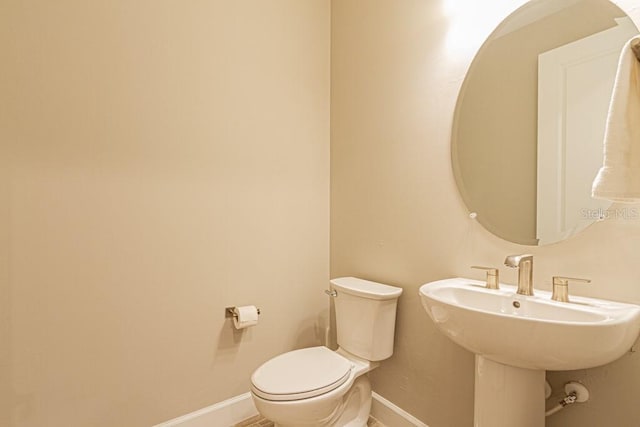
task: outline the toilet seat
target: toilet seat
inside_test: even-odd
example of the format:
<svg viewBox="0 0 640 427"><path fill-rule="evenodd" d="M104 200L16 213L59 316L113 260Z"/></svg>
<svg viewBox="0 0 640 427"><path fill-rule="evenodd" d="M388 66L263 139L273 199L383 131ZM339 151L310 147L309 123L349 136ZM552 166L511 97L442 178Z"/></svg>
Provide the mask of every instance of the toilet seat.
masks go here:
<svg viewBox="0 0 640 427"><path fill-rule="evenodd" d="M252 390L256 395L266 400L279 401L290 401L310 398L324 394L334 390L349 380L352 375L354 366L348 359L322 346L297 350L282 354L266 362L255 371L251 378Z"/></svg>

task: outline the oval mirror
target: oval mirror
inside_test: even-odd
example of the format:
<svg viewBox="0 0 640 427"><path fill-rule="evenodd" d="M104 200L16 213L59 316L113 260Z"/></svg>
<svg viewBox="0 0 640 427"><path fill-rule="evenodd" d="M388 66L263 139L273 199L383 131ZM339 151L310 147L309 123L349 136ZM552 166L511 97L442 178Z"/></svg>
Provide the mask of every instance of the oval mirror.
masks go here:
<svg viewBox="0 0 640 427"><path fill-rule="evenodd" d="M592 181L602 163L604 127L621 47L639 31L629 17L617 6L606 0L533 0L509 15L494 31L482 46L471 64L458 98L452 133L452 162L457 185L469 211L477 213L477 220L492 233L511 242L528 245L552 244L572 236L596 220L609 215L607 202L590 198Z"/></svg>

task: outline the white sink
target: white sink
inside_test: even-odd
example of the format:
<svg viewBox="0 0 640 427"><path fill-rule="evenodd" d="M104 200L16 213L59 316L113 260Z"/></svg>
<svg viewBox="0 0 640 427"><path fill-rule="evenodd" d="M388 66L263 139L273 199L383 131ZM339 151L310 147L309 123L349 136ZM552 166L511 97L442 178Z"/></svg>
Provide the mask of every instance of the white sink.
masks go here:
<svg viewBox="0 0 640 427"><path fill-rule="evenodd" d="M535 290L535 296L517 295L515 287L501 284L500 290L485 289L484 282L461 278L454 278L425 284L420 289L422 304L439 329L456 343L477 355L502 364L520 368L540 370L572 370L599 366L616 360L631 348L640 331L640 306L597 299L573 296L570 303L557 302L550 299L550 292Z"/></svg>

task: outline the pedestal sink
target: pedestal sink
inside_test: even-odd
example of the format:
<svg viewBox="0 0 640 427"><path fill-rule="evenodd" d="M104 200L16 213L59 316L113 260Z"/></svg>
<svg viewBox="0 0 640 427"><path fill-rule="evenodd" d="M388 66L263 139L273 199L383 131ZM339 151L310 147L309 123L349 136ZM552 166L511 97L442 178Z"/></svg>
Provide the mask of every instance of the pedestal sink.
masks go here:
<svg viewBox="0 0 640 427"><path fill-rule="evenodd" d="M442 332L455 342L476 355L475 386L474 427L544 427L544 390L545 370L573 370L599 366L616 360L631 348L640 331L640 306L591 298L572 296L570 303L552 301L550 292L536 291L534 296L517 295L515 287L501 284L499 290L485 289L484 282L461 278L453 278L425 284L420 289L421 301L428 314Z"/></svg>

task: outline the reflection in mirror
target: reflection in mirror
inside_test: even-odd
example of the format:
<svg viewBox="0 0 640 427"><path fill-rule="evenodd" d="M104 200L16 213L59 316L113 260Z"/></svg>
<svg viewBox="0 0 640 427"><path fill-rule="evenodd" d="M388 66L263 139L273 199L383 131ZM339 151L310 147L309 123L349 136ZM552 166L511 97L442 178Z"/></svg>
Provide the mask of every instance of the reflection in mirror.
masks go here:
<svg viewBox="0 0 640 427"><path fill-rule="evenodd" d="M624 12L607 0L533 0L514 12L501 23L484 44L471 65L462 87L457 104L452 135L452 163L459 190L470 211L476 212L478 221L495 235L509 241L527 245L550 244L572 236L606 213L608 203L590 198L591 183L602 162L602 143L609 100L621 47L639 31Z"/></svg>

